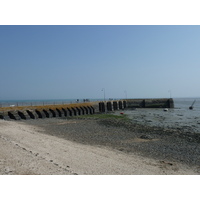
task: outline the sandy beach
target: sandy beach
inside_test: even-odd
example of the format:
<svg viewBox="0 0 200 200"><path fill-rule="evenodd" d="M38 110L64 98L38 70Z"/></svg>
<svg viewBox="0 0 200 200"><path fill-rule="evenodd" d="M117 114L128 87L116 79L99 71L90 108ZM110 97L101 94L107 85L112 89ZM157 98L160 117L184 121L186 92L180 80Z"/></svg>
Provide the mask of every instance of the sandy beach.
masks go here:
<svg viewBox="0 0 200 200"><path fill-rule="evenodd" d="M199 163L195 161L199 151L199 143L184 143L183 139L178 139L174 142L179 142L175 147L173 142L170 147L166 138L171 136L160 136L152 133L151 137L146 134L145 130L141 130L133 124L128 125L120 119L100 119L90 118L82 119L74 118L68 119L56 118L48 119L20 121L0 121L0 175L10 174L23 175L49 175L53 174L58 175L113 175L111 174L120 175L151 175L180 174L184 175L195 174L200 174ZM192 155L184 154L189 144L191 152L193 146L197 153ZM177 155L177 147L180 151ZM193 157L187 161L187 157Z"/></svg>

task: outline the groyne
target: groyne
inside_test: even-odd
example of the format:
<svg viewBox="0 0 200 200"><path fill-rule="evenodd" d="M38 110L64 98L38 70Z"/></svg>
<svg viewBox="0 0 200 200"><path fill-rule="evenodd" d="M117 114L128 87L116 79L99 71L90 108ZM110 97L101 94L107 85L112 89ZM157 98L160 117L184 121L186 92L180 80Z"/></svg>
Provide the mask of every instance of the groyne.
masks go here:
<svg viewBox="0 0 200 200"><path fill-rule="evenodd" d="M65 117L69 117L81 115L85 115L97 113L102 113L120 110L138 108L174 108L174 103L173 99L169 98L171 99L126 99L110 101L105 101L91 102L71 104L58 105L38 106L34 106L8 107L0 108L0 119L9 120L21 120L34 119L42 118Z"/></svg>

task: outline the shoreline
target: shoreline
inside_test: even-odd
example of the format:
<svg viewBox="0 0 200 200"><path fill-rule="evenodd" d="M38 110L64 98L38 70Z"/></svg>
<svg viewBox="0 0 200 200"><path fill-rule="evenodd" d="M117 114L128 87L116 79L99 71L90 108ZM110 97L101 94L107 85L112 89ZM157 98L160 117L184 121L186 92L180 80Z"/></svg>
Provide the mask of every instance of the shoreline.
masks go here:
<svg viewBox="0 0 200 200"><path fill-rule="evenodd" d="M106 119L93 116L81 117L75 117L67 119L61 119L59 118L55 120L49 119L45 119L45 125L42 120L34 121L26 121L28 124L37 126L45 129L45 133L54 136L86 145L101 146L118 150L130 154L132 153L147 157L154 159L164 159L170 162L178 162L197 167L200 165L200 156L198 152L200 152L200 139L199 134L187 133L174 129L167 129L159 127L146 126L133 122L125 117L125 116L117 118L110 117Z"/></svg>
<svg viewBox="0 0 200 200"><path fill-rule="evenodd" d="M126 119L116 118L100 119L89 116L84 118L55 118L19 121L8 121L0 120L0 141L1 145L0 164L0 174L72 174L108 174L129 174L142 174L146 175L150 174L154 175L159 174L200 174L199 161L199 157L198 153L200 150L199 143L182 138L177 134L170 132L161 133L161 129L154 130L156 128L146 127L132 123Z"/></svg>

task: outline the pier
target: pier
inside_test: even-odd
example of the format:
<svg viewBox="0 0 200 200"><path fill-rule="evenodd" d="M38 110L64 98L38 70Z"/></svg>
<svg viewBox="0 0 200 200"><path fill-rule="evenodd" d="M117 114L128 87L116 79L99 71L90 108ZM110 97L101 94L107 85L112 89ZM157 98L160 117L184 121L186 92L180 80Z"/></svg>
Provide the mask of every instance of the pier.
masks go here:
<svg viewBox="0 0 200 200"><path fill-rule="evenodd" d="M56 105L40 106L36 106L6 107L0 108L0 119L9 120L23 120L43 118L67 117L71 117L81 115L86 115L90 114L112 112L112 111L129 109L140 108L174 108L174 102L172 98L168 99L127 99L108 101L89 102L81 103Z"/></svg>

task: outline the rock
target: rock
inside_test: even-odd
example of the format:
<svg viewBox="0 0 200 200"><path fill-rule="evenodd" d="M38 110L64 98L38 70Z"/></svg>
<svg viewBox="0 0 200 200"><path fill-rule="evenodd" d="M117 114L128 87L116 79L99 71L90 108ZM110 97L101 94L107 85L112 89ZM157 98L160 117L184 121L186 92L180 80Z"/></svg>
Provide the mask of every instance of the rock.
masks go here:
<svg viewBox="0 0 200 200"><path fill-rule="evenodd" d="M151 136L147 135L143 135L139 137L142 139L152 139Z"/></svg>

